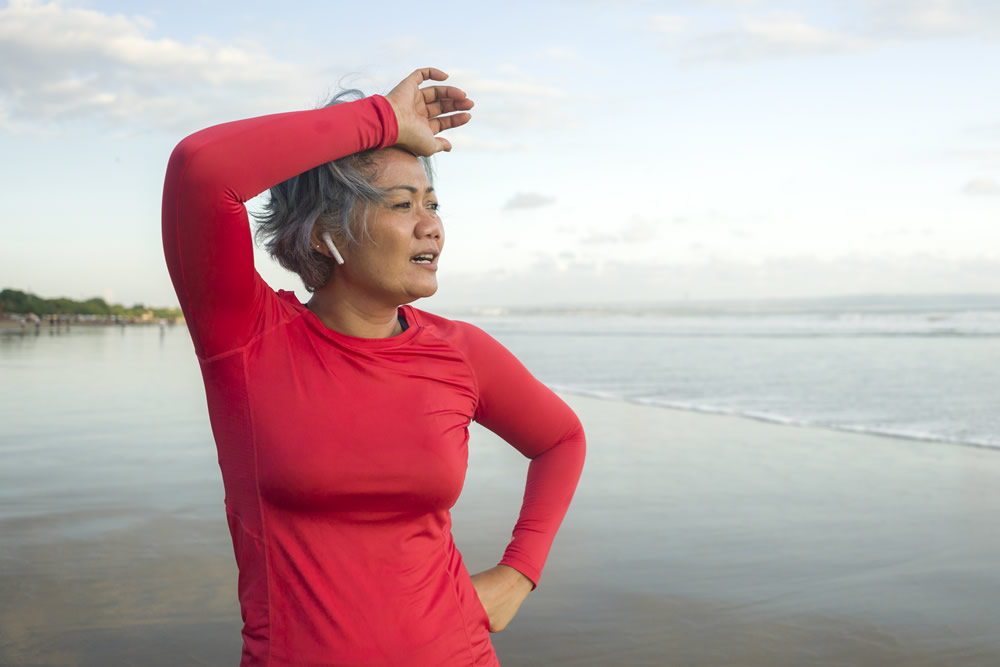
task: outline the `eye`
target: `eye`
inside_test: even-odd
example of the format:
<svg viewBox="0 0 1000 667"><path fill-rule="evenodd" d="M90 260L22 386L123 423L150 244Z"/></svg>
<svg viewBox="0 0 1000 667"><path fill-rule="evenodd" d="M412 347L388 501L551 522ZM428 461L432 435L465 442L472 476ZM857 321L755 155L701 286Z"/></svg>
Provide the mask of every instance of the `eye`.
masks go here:
<svg viewBox="0 0 1000 667"><path fill-rule="evenodd" d="M404 210L409 209L411 205L409 201L404 201L406 202L401 202L393 205L394 210L395 209L400 209Z"/></svg>
<svg viewBox="0 0 1000 667"><path fill-rule="evenodd" d="M433 202L428 202L427 207L434 211L438 211L440 208L440 204L436 201L431 201Z"/></svg>

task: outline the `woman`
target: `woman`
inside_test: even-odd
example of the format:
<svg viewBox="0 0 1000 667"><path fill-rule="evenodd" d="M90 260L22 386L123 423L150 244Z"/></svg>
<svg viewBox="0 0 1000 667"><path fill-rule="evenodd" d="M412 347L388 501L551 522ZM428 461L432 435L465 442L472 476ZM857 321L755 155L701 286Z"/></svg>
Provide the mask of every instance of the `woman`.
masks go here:
<svg viewBox="0 0 1000 667"><path fill-rule="evenodd" d="M419 157L452 148L437 132L468 122L472 101L457 87L420 84L447 78L441 70L422 69L410 75L388 94L317 109L239 121L206 129L182 140L169 160L163 200L163 237L167 261L201 364L226 495L225 504L239 570L239 595L244 623L243 665L497 665L488 632L503 630L537 582L547 553L574 491L582 466L585 442L579 422L567 406L526 371L504 348L474 326L437 317L405 305L436 292L436 267L445 240L435 194ZM500 565L470 577L451 538L449 510L460 494L467 460L468 423L474 418L531 458L522 511ZM298 272L314 295L304 306L289 292L273 292L255 271L245 201L271 186L263 228L273 255Z"/></svg>

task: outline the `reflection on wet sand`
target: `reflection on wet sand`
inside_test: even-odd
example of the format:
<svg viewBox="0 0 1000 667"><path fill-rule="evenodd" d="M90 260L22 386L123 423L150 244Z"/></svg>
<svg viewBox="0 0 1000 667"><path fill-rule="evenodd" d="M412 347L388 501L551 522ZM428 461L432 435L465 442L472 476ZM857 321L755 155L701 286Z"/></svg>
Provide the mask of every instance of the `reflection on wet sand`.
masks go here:
<svg viewBox="0 0 1000 667"><path fill-rule="evenodd" d="M83 665L216 665L237 663L240 649L240 618L235 596L236 575L224 522L212 522L157 516L142 525L94 537L51 544L41 543L25 533L25 520L0 523L6 544L0 583L0 628L0 664ZM35 521L64 524L60 516Z"/></svg>
<svg viewBox="0 0 1000 667"><path fill-rule="evenodd" d="M1000 456L993 452L799 428L569 396L587 428L590 456L576 500L557 540L542 580L509 630L493 637L504 667L563 665L649 665L799 667L835 665L994 666L1000 664L1000 617L994 612L1000 595L1000 534L991 528L1000 509ZM6 505L0 517L0 665L235 665L239 660L241 640L235 565L220 502L215 520L206 498L218 497L218 479L193 480L187 471L183 479L159 479L160 488L173 490L187 510L118 502L92 492L89 506L56 508L58 499L37 497L29 511ZM455 514L455 537L471 572L498 561L519 508L525 463L518 453L479 428L474 428L468 482Z"/></svg>

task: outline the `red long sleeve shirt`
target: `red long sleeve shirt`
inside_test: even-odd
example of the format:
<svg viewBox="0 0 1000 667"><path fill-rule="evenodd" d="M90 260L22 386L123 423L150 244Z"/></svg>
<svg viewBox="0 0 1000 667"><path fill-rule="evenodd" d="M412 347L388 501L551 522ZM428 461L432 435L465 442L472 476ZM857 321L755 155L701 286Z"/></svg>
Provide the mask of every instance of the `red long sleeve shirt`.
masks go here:
<svg viewBox="0 0 1000 667"><path fill-rule="evenodd" d="M275 115L219 125L188 136L176 148L168 165L163 200L163 239L168 267L200 360L225 489L225 504L239 571L239 595L243 619L243 665L496 665L486 616L451 535L450 511L462 490L467 462L468 425L474 418L531 459L522 509L502 561L536 582L575 489L584 461L584 435L575 414L498 343L476 327L402 306L408 329L388 339L364 339L333 332L289 292L274 292L255 271L245 201L271 186L316 166L359 151L394 144L397 132L395 114L386 100L377 96L318 110Z"/></svg>

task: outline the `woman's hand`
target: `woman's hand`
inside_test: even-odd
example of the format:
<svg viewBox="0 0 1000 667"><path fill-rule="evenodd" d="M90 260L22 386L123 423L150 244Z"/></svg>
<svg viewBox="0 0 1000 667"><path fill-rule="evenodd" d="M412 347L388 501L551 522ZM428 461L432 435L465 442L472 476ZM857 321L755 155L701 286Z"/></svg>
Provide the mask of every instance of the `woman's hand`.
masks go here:
<svg viewBox="0 0 1000 667"><path fill-rule="evenodd" d="M452 86L430 86L420 89L420 84L427 80L444 81L449 75L432 67L415 70L385 96L395 111L399 130L396 145L417 155L428 156L440 151L451 151L451 143L446 139L434 136L443 130L464 125L472 118L467 112L474 104L464 91ZM441 115L457 111L462 112L447 116Z"/></svg>
<svg viewBox="0 0 1000 667"><path fill-rule="evenodd" d="M515 569L504 565L499 565L490 569L471 576L471 580L490 621L490 632L500 632L505 629L516 614L520 606L534 587L532 581Z"/></svg>

